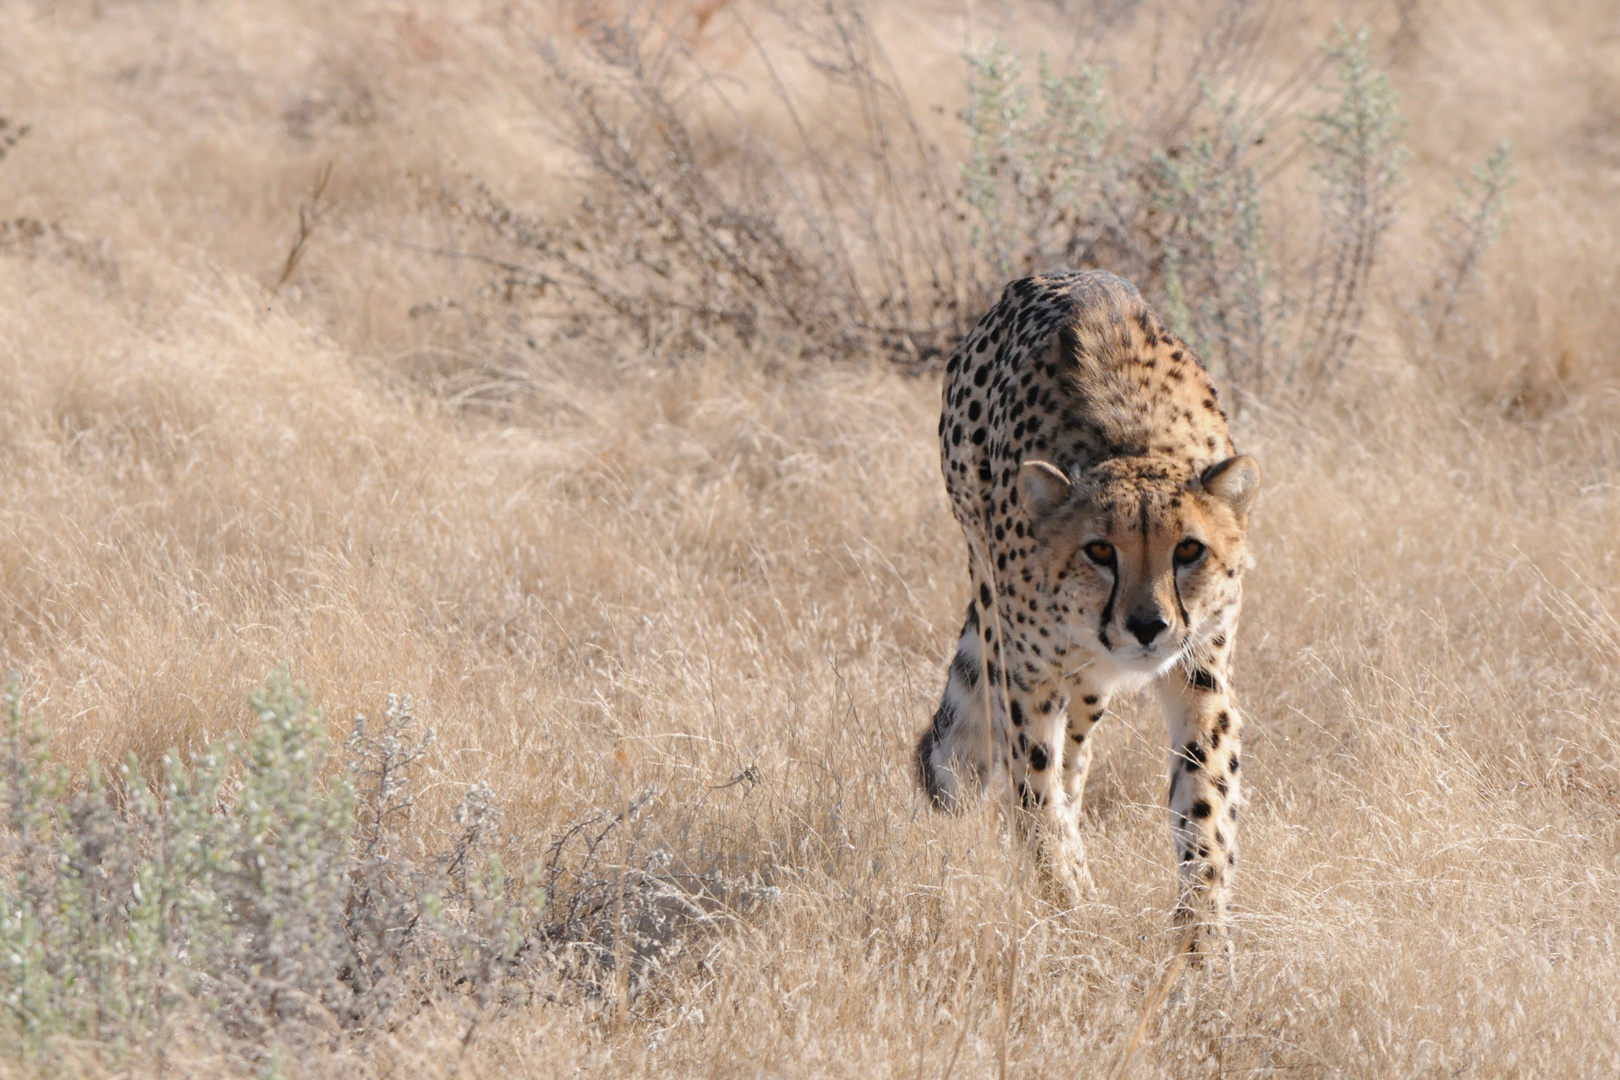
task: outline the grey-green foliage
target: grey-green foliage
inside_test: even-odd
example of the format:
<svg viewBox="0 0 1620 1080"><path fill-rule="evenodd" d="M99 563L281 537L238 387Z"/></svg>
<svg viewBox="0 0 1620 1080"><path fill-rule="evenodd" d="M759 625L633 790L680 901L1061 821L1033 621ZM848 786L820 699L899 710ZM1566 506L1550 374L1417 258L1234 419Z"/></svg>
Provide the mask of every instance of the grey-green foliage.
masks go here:
<svg viewBox="0 0 1620 1080"><path fill-rule="evenodd" d="M1260 134L1248 127L1234 98L1219 103L1206 88L1206 105L1214 119L1209 129L1174 150L1155 150L1151 205L1164 216L1158 239L1163 253L1161 284L1166 318L1204 360L1231 382L1255 394L1268 389L1279 302L1266 241L1258 181L1250 150L1261 142Z"/></svg>
<svg viewBox="0 0 1620 1080"><path fill-rule="evenodd" d="M1302 347L1302 380L1311 389L1332 378L1342 367L1356 341L1366 311L1369 283L1382 239L1396 218L1396 189L1408 154L1404 143L1406 128L1396 92L1371 56L1368 32L1364 26L1353 35L1336 25L1336 42L1326 47L1337 72L1338 94L1333 106L1310 116L1305 136L1311 151L1311 167L1319 182L1321 217L1318 250L1309 267Z"/></svg>
<svg viewBox="0 0 1620 1080"><path fill-rule="evenodd" d="M971 153L961 172L975 251L996 279L1047 269L1101 267L1131 278L1218 375L1246 393L1261 394L1286 385L1306 395L1320 391L1343 366L1361 331L1381 242L1396 217L1396 194L1406 153L1398 98L1371 55L1368 34L1340 29L1325 51L1336 75L1327 106L1305 117L1303 145L1274 138L1262 107L1238 92L1203 83L1199 105L1174 122L1128 125L1118 117L1099 73L1088 69L1058 78L1043 55L1037 80L1039 102L1033 102L1019 57L998 41L970 60L969 105L964 114ZM1316 243L1304 265L1277 266L1267 234L1263 186L1299 151L1306 153L1319 195ZM1453 228L1442 234L1450 275L1437 303L1444 323L1499 222L1492 199L1504 189L1500 161L1475 178L1480 197L1453 215Z"/></svg>
<svg viewBox="0 0 1620 1080"><path fill-rule="evenodd" d="M1434 223L1435 240L1439 255L1435 278L1424 306L1432 339L1437 344L1442 341L1463 297L1478 284L1480 259L1500 238L1510 219L1508 193L1517 181L1511 141L1500 143L1484 162L1456 181L1457 194L1444 213Z"/></svg>
<svg viewBox="0 0 1620 1080"><path fill-rule="evenodd" d="M229 743L189 777L170 756L168 792L186 827L166 868L171 881L184 882L189 965L199 974L199 989L228 1009L231 1020L246 1032L261 1024L279 1025L314 1008L337 1009L343 992L338 977L350 958L345 924L346 870L355 795L346 775L326 783L329 746L319 714L310 710L308 692L277 676L249 699L259 723L246 741ZM220 802L221 757L239 765L240 789L228 814L209 813Z"/></svg>
<svg viewBox="0 0 1620 1080"><path fill-rule="evenodd" d="M510 999L520 948L533 936L543 897L528 883L510 882L486 847L499 811L482 785L467 793L448 846L411 858L397 833L411 808L410 774L432 739L413 736L409 702L392 699L380 731L357 719L345 769L334 769L323 724L306 691L278 672L250 700L259 722L246 739L228 739L188 764L166 755L162 783L150 786L130 761L117 784L106 784L94 769L78 783L50 759L38 721L25 716L16 679L8 687L0 772L5 802L0 828L0 1043L0 1057L38 1055L58 1036L135 1050L176 1013L205 1018L221 1035L257 1045L325 1040L384 1021L403 1003L417 1005L447 987L483 1006L498 992Z"/></svg>
<svg viewBox="0 0 1620 1080"><path fill-rule="evenodd" d="M1022 151L1019 127L1028 109L1028 95L1021 83L1021 62L999 39L978 57L968 57L974 73L969 82L969 103L964 114L970 141L970 158L962 167L967 200L975 216L970 224L972 245L988 259L998 276L1010 276L1013 239L1009 226L1010 198L1017 189L1012 175Z"/></svg>
<svg viewBox="0 0 1620 1080"><path fill-rule="evenodd" d="M67 772L51 762L40 726L24 717L17 681L13 678L6 690L6 728L0 754L0 778L4 784L6 828L0 842L0 1027L21 1047L58 1033L87 1033L161 1009L160 965L164 879L132 844L133 831L123 828L99 773L92 771L81 791L71 791Z"/></svg>
<svg viewBox="0 0 1620 1080"><path fill-rule="evenodd" d="M961 168L973 247L987 263L995 281L1069 264L1104 232L1121 227L1115 207L1121 176L1107 149L1117 130L1101 73L1086 67L1066 76L1056 72L1045 54L1040 56L1036 81L1040 108L1032 108L1019 57L998 40L980 54L970 57L969 103L964 113L970 144L970 158Z"/></svg>
<svg viewBox="0 0 1620 1080"><path fill-rule="evenodd" d="M995 280L1048 269L1100 267L1134 279L1208 364L1227 379L1255 393L1265 388L1275 344L1279 298L1266 245L1257 174L1251 151L1263 133L1243 116L1235 97L1221 102L1206 86L1203 101L1204 126L1186 137L1158 144L1143 131L1132 138L1115 114L1101 72L1087 68L1059 76L1043 54L1036 79L1040 107L1032 106L1019 58L998 41L981 54L970 58L970 104L964 114L972 153L962 172L974 247Z"/></svg>

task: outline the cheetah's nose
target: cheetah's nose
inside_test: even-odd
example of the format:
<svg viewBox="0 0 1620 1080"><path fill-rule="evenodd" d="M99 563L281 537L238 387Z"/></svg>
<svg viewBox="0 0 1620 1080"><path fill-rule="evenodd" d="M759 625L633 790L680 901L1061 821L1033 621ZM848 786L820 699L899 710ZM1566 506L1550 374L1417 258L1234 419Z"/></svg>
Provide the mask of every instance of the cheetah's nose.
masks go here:
<svg viewBox="0 0 1620 1080"><path fill-rule="evenodd" d="M1167 624L1156 611L1138 611L1129 615L1126 621L1126 629L1135 636L1143 646L1149 645L1163 631L1167 628Z"/></svg>

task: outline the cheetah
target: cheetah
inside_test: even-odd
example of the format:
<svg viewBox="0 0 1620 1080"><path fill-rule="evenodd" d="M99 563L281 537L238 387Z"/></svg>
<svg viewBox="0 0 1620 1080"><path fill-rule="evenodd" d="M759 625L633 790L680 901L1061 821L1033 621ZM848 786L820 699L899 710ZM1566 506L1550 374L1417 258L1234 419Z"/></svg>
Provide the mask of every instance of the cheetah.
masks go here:
<svg viewBox="0 0 1620 1080"><path fill-rule="evenodd" d="M1226 897L1235 865L1242 720L1231 696L1230 667L1247 555L1245 533L1261 477L1255 459L1235 452L1215 387L1201 362L1151 311L1134 286L1104 271L1035 276L1013 282L957 348L946 365L939 432L945 484L969 547L972 595L938 710L915 750L920 781L936 808L959 809L968 795L1000 788L1030 815L1042 863L1069 903L1091 889L1077 820L1092 755L1090 735L1114 694L1152 685L1166 716L1170 740L1168 804L1181 884L1175 919L1189 951L1230 953Z"/></svg>

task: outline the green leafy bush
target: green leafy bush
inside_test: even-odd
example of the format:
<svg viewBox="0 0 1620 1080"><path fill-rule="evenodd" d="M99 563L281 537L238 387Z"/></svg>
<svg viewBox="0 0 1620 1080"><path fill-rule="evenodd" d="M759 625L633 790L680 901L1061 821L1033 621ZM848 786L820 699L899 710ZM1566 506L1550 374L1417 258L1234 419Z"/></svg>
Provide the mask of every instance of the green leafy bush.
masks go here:
<svg viewBox="0 0 1620 1080"><path fill-rule="evenodd" d="M1306 138L1312 152L1312 169L1319 181L1321 214L1317 255L1308 266L1308 291L1300 354L1300 377L1313 389L1338 374L1354 345L1367 308L1369 283L1383 238L1396 218L1395 190L1408 154L1404 144L1406 128L1395 92L1370 55L1368 33L1365 26L1353 35L1336 26L1336 42L1327 48L1337 71L1339 94L1332 106L1309 116Z"/></svg>
<svg viewBox="0 0 1620 1080"><path fill-rule="evenodd" d="M1258 396L1287 385L1314 394L1342 367L1360 329L1380 241L1395 218L1394 192L1404 155L1404 122L1387 79L1371 59L1366 31L1350 36L1341 29L1326 53L1338 76L1330 105L1307 117L1303 147L1288 147L1269 137L1261 110L1235 90L1218 93L1210 78L1197 79L1198 98L1177 124L1142 121L1132 128L1116 117L1103 77L1088 68L1059 78L1043 55L1037 80L1040 108L1032 107L1019 58L998 41L970 60L969 106L964 113L971 153L962 170L974 249L996 278L1062 268L1099 267L1133 279L1216 372L1240 391ZM1320 214L1316 247L1306 266L1280 274L1268 241L1263 190L1296 150L1308 153L1318 190ZM1290 289L1290 280L1304 281L1303 296Z"/></svg>
<svg viewBox="0 0 1620 1080"><path fill-rule="evenodd" d="M990 276L996 281L1086 261L1098 239L1120 235L1126 227L1115 201L1128 178L1111 146L1118 134L1101 73L1085 66L1069 76L1056 73L1046 55L1040 56L1037 77L1039 111L1032 108L1019 57L997 40L979 55L970 57L969 103L964 112L971 154L961 168L965 199L970 210L970 241L988 265Z"/></svg>
<svg viewBox="0 0 1620 1080"><path fill-rule="evenodd" d="M1512 143L1504 141L1497 146L1482 164L1473 168L1468 176L1457 179L1454 200L1434 222L1434 235L1437 252L1434 281L1422 304L1427 327L1435 344L1439 344L1456 318L1463 299L1478 287L1480 261L1500 238L1510 219L1508 193L1517 182Z"/></svg>
<svg viewBox="0 0 1620 1080"><path fill-rule="evenodd" d="M328 1045L384 1024L436 997L472 998L478 1006L520 999L536 965L520 955L541 933L544 896L532 880L511 881L487 847L500 815L486 786L469 789L447 846L412 858L399 840L411 803L411 776L432 740L413 736L409 702L391 698L384 721L375 731L362 716L344 746L347 761L335 768L323 723L308 694L281 672L250 698L259 723L245 739L228 739L187 764L168 754L160 782L148 784L131 761L111 784L94 769L77 782L51 760L38 721L26 717L16 679L8 686L0 775L5 801L0 842L0 1041L24 1060L40 1055L58 1038L93 1041L102 1047L138 1052L172 1021L199 1023L241 1047Z"/></svg>

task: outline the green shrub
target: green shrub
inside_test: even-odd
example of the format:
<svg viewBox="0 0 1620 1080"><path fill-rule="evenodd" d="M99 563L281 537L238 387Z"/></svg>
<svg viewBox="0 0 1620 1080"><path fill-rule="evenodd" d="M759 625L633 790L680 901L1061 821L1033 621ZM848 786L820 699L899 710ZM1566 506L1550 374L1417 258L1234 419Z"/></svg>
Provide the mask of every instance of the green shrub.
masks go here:
<svg viewBox="0 0 1620 1080"><path fill-rule="evenodd" d="M1343 366L1355 342L1366 311L1369 283L1383 238L1396 218L1395 191L1407 153L1404 143L1406 124L1400 114L1398 97L1370 55L1368 33L1365 26L1352 36L1336 25L1336 42L1327 48L1337 70L1339 96L1332 106L1309 116L1306 138L1312 154L1311 167L1319 182L1321 215L1317 253L1307 270L1308 283L1298 376L1311 391L1331 380Z"/></svg>
<svg viewBox="0 0 1620 1080"><path fill-rule="evenodd" d="M998 41L970 59L969 105L964 114L971 154L962 171L974 250L997 278L1060 268L1106 268L1134 280L1217 374L1242 393L1261 395L1288 384L1308 394L1318 392L1342 366L1359 333L1380 241L1395 218L1393 191L1401 173L1403 125L1394 92L1371 59L1365 30L1353 36L1341 31L1326 52L1338 75L1331 105L1308 116L1303 148L1277 144L1253 105L1234 89L1220 94L1208 77L1197 78L1198 98L1180 123L1127 125L1115 117L1103 79L1089 68L1060 79L1042 56L1037 81L1041 108L1032 109L1019 58ZM1318 185L1320 214L1316 249L1305 267L1279 274L1268 241L1263 190L1297 149L1307 153ZM1305 281L1304 296L1293 295L1289 279Z"/></svg>
<svg viewBox="0 0 1620 1080"><path fill-rule="evenodd" d="M1435 220L1433 227L1437 256L1433 283L1422 301L1422 312L1433 342L1439 345L1458 314L1460 303L1479 286L1479 265L1486 252L1499 240L1510 219L1508 193L1518 180L1513 162L1513 144L1505 141L1499 144L1484 162L1456 181L1457 194L1444 213Z"/></svg>
<svg viewBox="0 0 1620 1080"><path fill-rule="evenodd" d="M1084 67L1071 75L1057 75L1045 53L1040 56L1037 77L1040 111L1032 112L1019 58L997 40L978 56L970 56L969 103L963 114L969 137L970 158L962 167L964 195L970 211L970 242L986 263L993 282L1084 261L1090 245L1102 235L1122 228L1109 199L1125 180L1109 147L1118 134L1101 73Z"/></svg>
<svg viewBox="0 0 1620 1080"><path fill-rule="evenodd" d="M1157 239L1162 251L1162 273L1157 281L1166 317L1209 365L1234 385L1256 395L1271 389L1281 297L1267 246L1259 183L1249 150L1260 142L1259 134L1249 129L1235 98L1219 104L1206 93L1206 103L1214 119L1210 129L1179 148L1154 151L1150 205L1167 222Z"/></svg>
<svg viewBox="0 0 1620 1080"><path fill-rule="evenodd" d="M511 882L487 848L499 813L486 786L469 789L448 844L413 859L399 840L411 803L411 774L432 740L413 737L409 702L391 698L383 725L373 732L361 717L344 747L347 761L335 769L320 713L310 708L310 695L281 672L250 698L259 723L245 739L228 739L187 765L168 754L161 783L147 784L131 761L112 785L93 769L77 784L50 758L38 720L26 717L15 678L6 692L6 726L0 762L5 798L0 860L0 1043L23 1060L39 1057L55 1039L88 1040L114 1053L140 1053L173 1016L199 1023L243 1047L325 1045L373 1029L435 997L470 998L476 1007L522 999L528 968L517 957L526 942L539 939L544 897L530 880Z"/></svg>

